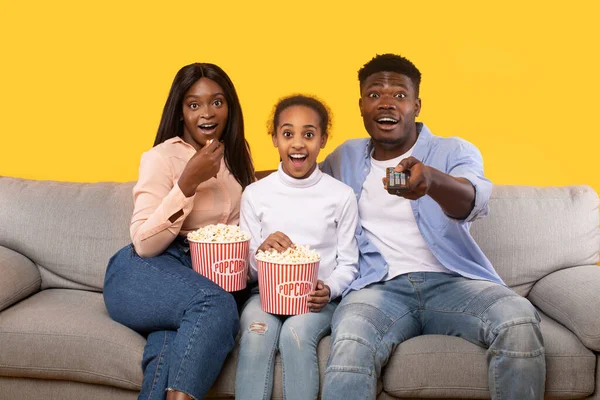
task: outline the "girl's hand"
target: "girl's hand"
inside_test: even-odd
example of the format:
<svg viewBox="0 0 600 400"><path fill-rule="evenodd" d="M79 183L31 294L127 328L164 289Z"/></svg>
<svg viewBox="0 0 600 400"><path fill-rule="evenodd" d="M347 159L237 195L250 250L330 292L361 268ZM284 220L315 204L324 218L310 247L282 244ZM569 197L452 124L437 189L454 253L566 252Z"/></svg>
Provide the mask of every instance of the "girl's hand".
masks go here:
<svg viewBox="0 0 600 400"><path fill-rule="evenodd" d="M206 145L198 151L188 162L178 181L178 185L186 197L190 197L194 195L198 186L212 177L215 177L219 170L224 153L224 147L218 140L212 140L212 142Z"/></svg>
<svg viewBox="0 0 600 400"><path fill-rule="evenodd" d="M286 235L281 232L277 231L277 232L270 234L260 246L257 250L268 251L266 250L274 249L281 253L290 248L293 244L290 238Z"/></svg>
<svg viewBox="0 0 600 400"><path fill-rule="evenodd" d="M331 294L329 286L325 285L322 280L317 280L316 290L312 291L308 296L308 307L311 312L319 312L329 303Z"/></svg>

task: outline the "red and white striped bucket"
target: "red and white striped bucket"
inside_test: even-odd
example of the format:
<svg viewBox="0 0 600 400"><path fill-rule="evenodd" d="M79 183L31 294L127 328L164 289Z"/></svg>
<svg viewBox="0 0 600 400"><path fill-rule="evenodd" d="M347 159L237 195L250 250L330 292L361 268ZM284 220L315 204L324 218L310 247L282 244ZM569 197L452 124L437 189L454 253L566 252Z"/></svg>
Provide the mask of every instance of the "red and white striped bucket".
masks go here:
<svg viewBox="0 0 600 400"><path fill-rule="evenodd" d="M285 264L261 261L257 259L258 278L261 307L263 311L273 314L284 315L296 315L310 312L307 305L308 294L314 290L316 286L318 277L319 261L311 263L295 264Z"/></svg>
<svg viewBox="0 0 600 400"><path fill-rule="evenodd" d="M198 242L189 240L193 270L210 279L224 289L229 292L241 290L245 288L247 283L249 244L250 240L235 242L220 243L210 242Z"/></svg>

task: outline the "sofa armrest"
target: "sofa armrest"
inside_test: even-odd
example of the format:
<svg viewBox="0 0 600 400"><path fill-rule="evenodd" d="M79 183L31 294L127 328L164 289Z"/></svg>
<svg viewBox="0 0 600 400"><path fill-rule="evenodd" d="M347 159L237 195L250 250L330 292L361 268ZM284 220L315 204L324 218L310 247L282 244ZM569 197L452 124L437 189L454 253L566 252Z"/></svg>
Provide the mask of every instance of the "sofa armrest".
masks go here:
<svg viewBox="0 0 600 400"><path fill-rule="evenodd" d="M595 351L600 351L600 267L591 265L568 268L554 272L541 279L533 286L528 298L532 303L546 314L570 329L582 342L587 347Z"/></svg>
<svg viewBox="0 0 600 400"><path fill-rule="evenodd" d="M21 254L5 247L0 246L0 311L1 311L26 297L40 290L41 282L41 278L39 270L33 262Z"/></svg>

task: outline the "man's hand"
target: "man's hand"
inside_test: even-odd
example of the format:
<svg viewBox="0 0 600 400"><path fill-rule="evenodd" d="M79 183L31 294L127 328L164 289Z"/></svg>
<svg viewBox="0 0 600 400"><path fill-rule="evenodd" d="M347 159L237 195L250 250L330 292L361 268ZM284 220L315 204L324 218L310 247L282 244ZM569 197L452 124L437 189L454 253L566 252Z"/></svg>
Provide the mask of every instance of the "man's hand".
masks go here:
<svg viewBox="0 0 600 400"><path fill-rule="evenodd" d="M330 296L331 292L329 286L324 284L322 280L317 280L316 290L312 291L308 296L308 307L311 312L319 312L328 304L330 300Z"/></svg>
<svg viewBox="0 0 600 400"><path fill-rule="evenodd" d="M426 166L417 159L411 156L404 159L395 167L395 172L403 172L410 171L410 176L408 180L408 190L397 193L397 195L411 200L415 200L427 194L432 184L432 176L430 168ZM387 190L386 180L385 176L382 180L384 185L384 189Z"/></svg>
<svg viewBox="0 0 600 400"><path fill-rule="evenodd" d="M212 177L216 177L219 170L224 153L224 147L218 140L214 140L210 143L208 143L194 154L187 164L179 179L178 184L180 188L186 197L190 197L195 194L197 188L202 182L206 181Z"/></svg>
<svg viewBox="0 0 600 400"><path fill-rule="evenodd" d="M281 253L290 248L293 244L290 238L286 235L281 232L277 231L277 232L270 234L260 246L257 250L268 251L266 250L274 249Z"/></svg>
<svg viewBox="0 0 600 400"><path fill-rule="evenodd" d="M464 178L458 178L442 172L434 168L425 165L415 158L411 156L401 161L395 168L396 173L410 170L410 177L408 181L408 190L398 193L397 195L411 200L415 200L423 196L428 195L439 204L445 214L452 218L460 220L468 217L475 205L475 189L471 182ZM384 187L387 191L386 178L382 178Z"/></svg>

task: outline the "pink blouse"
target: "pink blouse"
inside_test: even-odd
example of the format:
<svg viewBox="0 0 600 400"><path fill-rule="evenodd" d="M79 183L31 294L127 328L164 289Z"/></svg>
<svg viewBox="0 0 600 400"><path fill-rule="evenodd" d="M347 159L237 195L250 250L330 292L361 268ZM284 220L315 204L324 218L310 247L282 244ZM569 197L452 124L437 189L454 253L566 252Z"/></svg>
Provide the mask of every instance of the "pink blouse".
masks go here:
<svg viewBox="0 0 600 400"><path fill-rule="evenodd" d="M151 257L162 253L178 235L182 235L206 225L220 223L237 225L239 221L240 202L242 190L241 186L227 168L223 159L216 178L211 178L199 185L195 194L188 198L182 192L177 183L180 176L190 158L195 154L196 150L179 137L174 137L154 147L142 155L139 171L139 179L133 189L134 209L130 227L130 235L137 253L142 257ZM173 222L168 219L182 209L184 214Z"/></svg>

